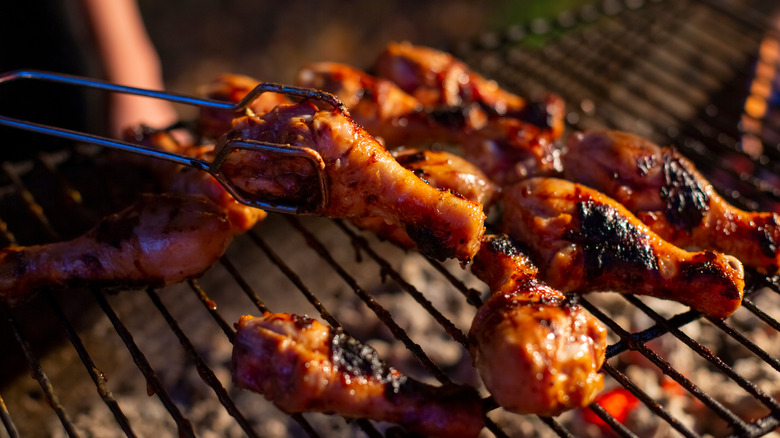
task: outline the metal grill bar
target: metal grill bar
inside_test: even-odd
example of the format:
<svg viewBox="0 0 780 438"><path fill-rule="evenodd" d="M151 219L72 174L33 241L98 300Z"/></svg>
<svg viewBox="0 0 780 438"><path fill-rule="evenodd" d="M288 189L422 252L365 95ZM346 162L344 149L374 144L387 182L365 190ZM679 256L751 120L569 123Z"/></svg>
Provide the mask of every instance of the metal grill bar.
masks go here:
<svg viewBox="0 0 780 438"><path fill-rule="evenodd" d="M322 260L327 262L352 289L390 330L396 339L403 343L406 347L435 378L443 384L454 384L441 368L432 361L418 344L411 340L402 328L396 322L390 313L370 296L333 258L325 247L313 234L303 227L298 219L293 217L287 217L288 221L305 238L308 245L319 255Z"/></svg>
<svg viewBox="0 0 780 438"><path fill-rule="evenodd" d="M645 49L656 42L641 31L683 29L694 34L684 41L672 40L675 48L665 54L676 74L685 74L680 57L698 50L710 37L684 21L675 11L683 11L695 4L668 2L669 12L662 13L658 21L645 23L627 2L605 2L600 13L582 13L582 21L606 20L614 29L611 38L597 33L564 40L560 47L538 53L516 47L506 54L525 75L522 86L561 91L573 100L593 98L593 89L599 90L599 116L612 126L623 126L631 118L647 120L656 132L695 156L710 169L722 171L726 160L714 161L707 156L714 149L746 157L739 147L739 132L732 121L738 117L726 103L738 93L731 92L714 101L710 112L698 112L692 119L674 111L658 115L658 108L665 105L664 97L645 94L639 84L644 82L679 93L687 105L709 95L686 92L685 84L673 75L662 75L649 63L623 50L610 39L617 37ZM756 436L772 431L780 423L779 404L679 329L685 325L700 319L701 315L691 310L665 319L634 297L626 300L653 319L655 326L630 334L596 306L583 299L583 305L619 335L619 341L608 347L607 357L611 358L630 350L639 352L730 424L736 434ZM684 377L644 344L670 332L772 410L771 415L748 424ZM330 254L322 242L296 218L287 222L308 244L353 290L434 377L443 383L451 383L450 379L391 317ZM718 70L718 75L733 74L746 80L751 74L746 62L732 60L756 42L764 27L751 25L744 19L738 20L751 29L751 33L722 18L737 15L725 6L707 22L740 40L738 51L719 51L702 54L702 61ZM194 434L190 421L183 416L126 328L101 293L94 291L95 299L108 317L153 391L157 394L185 436ZM468 345L466 335L432 305L416 287L404 279L365 239L337 220L337 224L360 253L368 254L379 266L383 276L390 278L418 302L452 338L463 347ZM255 434L211 369L204 362L187 336L154 291L148 290L149 295L201 374L201 378L216 392L220 400L249 435ZM624 67L638 63L647 68L637 69L635 82L622 83L622 87L636 102L625 107L609 103L608 82L592 74L584 80L557 67L564 61L581 69ZM325 307L317 296L262 236L254 230L247 235L301 292L329 324L338 328L341 324ZM71 342L91 375L98 391L127 435L132 434L124 414L101 383L100 373L56 301L48 296L50 304L65 326ZM607 362L603 370L639 399L652 411L684 436L697 436L620 371ZM41 205L19 177L19 170L5 164L5 174L45 234L56 240L58 233ZM731 171L730 177L740 182L740 193L727 192L742 204L755 206L754 197L777 201L777 191L751 175ZM779 362L726 322L708 319L713 325L777 370ZM234 331L199 282L193 281L190 288L232 343ZM226 256L219 261L259 311L268 309L251 284ZM480 292L470 289L438 262L428 261L474 307L481 305ZM636 436L598 404L589 407L620 436ZM743 306L772 329L780 332L780 323L757 307L751 299L745 299ZM31 369L40 371L39 383L50 400L59 400L36 358L28 354ZM584 65L565 59L578 57L573 52L584 48L603 49L603 53L584 56L593 64ZM586 111L578 111L577 120L570 120L571 126L582 127L601 122ZM19 435L1 398L0 416L10 436ZM574 436L555 419L540 418L558 436ZM293 415L309 436L318 436L317 431L302 415ZM769 172L777 168L770 148L760 165ZM64 178L61 192L75 205L81 204ZM369 421L361 420L359 424L369 436L382 436ZM60 418L69 434L76 431L61 405ZM61 179L57 170L44 159L40 163L55 179ZM488 427L497 436L506 436L499 425L489 422ZM772 279L753 278L753 285L764 282L778 290ZM11 327L21 335L11 313L4 309ZM717 85L719 79L700 74L699 80ZM15 240L5 224L0 223L9 244ZM519 80L502 81L499 75L490 74L503 83L519 85ZM574 24L564 20L560 27L569 30ZM487 411L497 407L486 400ZM16 339L24 351L26 340ZM515 28L513 40L522 32ZM500 39L494 48L502 49Z"/></svg>
<svg viewBox="0 0 780 438"><path fill-rule="evenodd" d="M56 394L52 384L33 351L31 346L22 333L20 328L16 320L4 304L0 304L0 315L2 315L3 319L8 321L18 345L20 346L30 366L30 370L41 387L50 405L57 415L67 434L71 437L78 437L79 435L73 426L72 420L61 404L59 398Z"/></svg>
<svg viewBox="0 0 780 438"><path fill-rule="evenodd" d="M631 438L638 438L635 434L624 425L616 419L605 409L600 405L596 403L592 403L589 407L593 412L607 424L609 425L616 434L622 437Z"/></svg>
<svg viewBox="0 0 780 438"><path fill-rule="evenodd" d="M631 338L631 334L625 330L595 306L588 301L583 299L581 302L584 307L603 322L611 330L620 337L621 340L625 340L633 351L637 351L659 368L663 373L671 378L687 390L709 408L728 423L739 434L749 434L749 426L730 410L708 395L691 381L675 369L666 361L660 356L649 348L643 343L636 342Z"/></svg>
<svg viewBox="0 0 780 438"><path fill-rule="evenodd" d="M666 327L668 331L705 359L714 365L748 392L763 403L776 415L780 414L780 404L752 383L747 381L708 349L685 334L677 328L668 325L666 320L640 300L632 296L624 297L659 324ZM770 357L767 353L745 338L722 321L707 316L708 320L730 335L763 359L777 368L777 360Z"/></svg>
<svg viewBox="0 0 780 438"><path fill-rule="evenodd" d="M780 333L780 322L773 318L769 315L757 307L751 300L747 298L743 298L742 307L749 309L752 313Z"/></svg>
<svg viewBox="0 0 780 438"><path fill-rule="evenodd" d="M294 272L271 248L256 232L250 232L249 235L252 239L266 254L269 258L296 286L299 290L306 298L319 312L323 319L329 323L333 328L343 328L339 322L327 311L319 300Z"/></svg>
<svg viewBox="0 0 780 438"><path fill-rule="evenodd" d="M339 227L350 239L356 247L365 252L379 265L383 275L387 275L395 281L427 311L445 330L453 339L468 348L468 340L466 335L459 329L437 309L433 305L420 291L407 281L396 271L390 265L390 263L382 258L368 245L367 240L359 236L349 229L340 221L336 221Z"/></svg>
<svg viewBox="0 0 780 438"><path fill-rule="evenodd" d="M230 415L234 417L246 434L251 437L258 437L245 417L240 413L222 385L212 370L205 362L185 333L181 329L176 321L164 305L155 291L150 288L145 291L150 299L160 312L194 363L201 377L213 390L221 403Z"/></svg>
<svg viewBox="0 0 780 438"><path fill-rule="evenodd" d="M662 418L676 430L684 436L693 438L700 436L692 431L670 413L657 402L650 397L647 393L643 391L623 373L618 370L607 362L603 365L602 370L606 372L625 388L631 392L636 397L640 400L651 410L657 415Z"/></svg>
<svg viewBox="0 0 780 438"><path fill-rule="evenodd" d="M3 424L10 438L18 438L19 434L3 399L0 396L0 420Z"/></svg>
<svg viewBox="0 0 780 438"><path fill-rule="evenodd" d="M179 436L195 437L195 433L190 422L182 413L172 399L165 386L160 380L156 372L146 358L144 354L135 342L131 333L123 324L111 306L101 292L97 291L93 291L93 295L105 314L106 314L117 332L129 350L134 361L139 369L144 375L151 392L157 395L174 420L178 428Z"/></svg>
<svg viewBox="0 0 780 438"><path fill-rule="evenodd" d="M70 323L61 308L59 304L52 295L50 291L45 291L45 298L48 303L63 326L71 343L74 347L85 366L101 398L111 411L120 427L127 437L132 437L136 436L132 428L128 419L119 406L111 391L107 385L107 380L104 374L96 365L75 330Z"/></svg>

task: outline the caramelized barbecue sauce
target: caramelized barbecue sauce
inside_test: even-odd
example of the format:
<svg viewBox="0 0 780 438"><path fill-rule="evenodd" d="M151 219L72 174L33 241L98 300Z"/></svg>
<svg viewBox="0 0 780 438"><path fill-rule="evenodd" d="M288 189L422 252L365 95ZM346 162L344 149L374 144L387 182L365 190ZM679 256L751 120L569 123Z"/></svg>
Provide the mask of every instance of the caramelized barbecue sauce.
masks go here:
<svg viewBox="0 0 780 438"><path fill-rule="evenodd" d="M333 328L331 332L331 360L336 368L355 377L364 377L375 380L386 385L386 395L397 394L407 379L398 373L381 360L377 352L371 347L362 343L346 334L339 328Z"/></svg>
<svg viewBox="0 0 780 438"><path fill-rule="evenodd" d="M665 215L670 224L676 228L691 233L693 229L700 225L709 207L710 198L694 176L675 153L664 154L663 172L664 176L664 184L660 189L660 197L666 204Z"/></svg>
<svg viewBox="0 0 780 438"><path fill-rule="evenodd" d="M644 242L642 233L622 216L613 207L590 200L585 200L577 203L577 219L580 224L579 230L571 230L564 233L564 238L581 246L584 257L584 267L586 275L592 279L601 276L607 268L618 269L620 265L642 266L648 271L658 271L658 260L651 246Z"/></svg>

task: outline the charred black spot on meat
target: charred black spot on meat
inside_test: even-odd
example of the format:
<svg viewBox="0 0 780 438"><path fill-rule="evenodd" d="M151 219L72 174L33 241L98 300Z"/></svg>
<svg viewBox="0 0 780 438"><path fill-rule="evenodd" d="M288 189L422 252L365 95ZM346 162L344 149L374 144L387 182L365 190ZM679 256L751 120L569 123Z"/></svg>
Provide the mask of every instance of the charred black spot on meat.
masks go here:
<svg viewBox="0 0 780 438"><path fill-rule="evenodd" d="M679 264L679 277L684 283L703 282L710 284L720 284L723 286L717 289L722 293L723 297L732 300L739 300L741 296L740 290L734 286L733 282L723 276L723 269L713 262L717 257L716 253L712 251L702 251L702 260L696 260L689 262ZM713 294L717 291L713 289Z"/></svg>
<svg viewBox="0 0 780 438"><path fill-rule="evenodd" d="M511 256L517 256L522 254L513 240L506 234L496 236L492 236L483 240L486 245L486 248L492 252L504 254Z"/></svg>
<svg viewBox="0 0 780 438"><path fill-rule="evenodd" d="M709 198L704 189L699 183L694 175L681 163L680 159L672 154L667 154L664 158L664 184L660 190L660 196L666 203L665 215L670 224L679 229L690 232L700 224L709 206Z"/></svg>
<svg viewBox="0 0 780 438"><path fill-rule="evenodd" d="M355 377L365 377L374 379L391 387L393 392L397 392L405 378L391 369L385 362L380 359L378 353L371 347L362 343L343 332L340 328L332 329L331 348L331 360L338 369Z"/></svg>
<svg viewBox="0 0 780 438"><path fill-rule="evenodd" d="M510 117L516 117L537 127L543 129L550 129L554 126L555 120L555 116L549 112L548 105L543 101L534 101L528 102L525 107L518 111L508 112L506 115Z"/></svg>
<svg viewBox="0 0 780 438"><path fill-rule="evenodd" d="M135 234L135 227L139 225L140 221L140 216L136 213L130 214L113 215L106 218L99 223L93 231L95 239L98 243L102 243L110 245L116 248L120 248L123 243L134 238Z"/></svg>
<svg viewBox="0 0 780 438"><path fill-rule="evenodd" d="M658 261L652 247L645 241L641 232L615 209L608 205L598 203L589 200L577 203L577 218L580 223L580 230L572 230L565 233L564 238L581 246L583 250L586 274L593 279L602 274L606 268L619 269L621 265L643 266L646 271L658 271Z"/></svg>
<svg viewBox="0 0 780 438"><path fill-rule="evenodd" d="M27 271L27 264L25 261L24 251L6 249L4 258L13 265L13 275L15 278L19 278L25 275Z"/></svg>
<svg viewBox="0 0 780 438"><path fill-rule="evenodd" d="M406 167L416 163L423 162L427 160L427 156L425 152L420 151L414 153L402 155L396 157L396 161L403 166Z"/></svg>
<svg viewBox="0 0 780 438"><path fill-rule="evenodd" d="M468 115L472 109L471 106L459 106L453 106L423 110L427 115L435 124L448 127L457 128L463 128L467 126Z"/></svg>
<svg viewBox="0 0 780 438"><path fill-rule="evenodd" d="M410 239L415 242L419 251L427 256L435 259L441 261L454 257L455 253L455 248L442 245L442 237L441 232L433 229L431 227L419 224L406 225L405 230Z"/></svg>
<svg viewBox="0 0 780 438"><path fill-rule="evenodd" d="M410 171L427 184L431 185L430 184L430 181L428 179L429 175L424 169L420 169L418 168L416 169L410 169Z"/></svg>
<svg viewBox="0 0 780 438"><path fill-rule="evenodd" d="M89 272L96 273L102 272L104 268L103 265L98 257L92 254L85 254L80 257L79 261L83 264L85 269Z"/></svg>

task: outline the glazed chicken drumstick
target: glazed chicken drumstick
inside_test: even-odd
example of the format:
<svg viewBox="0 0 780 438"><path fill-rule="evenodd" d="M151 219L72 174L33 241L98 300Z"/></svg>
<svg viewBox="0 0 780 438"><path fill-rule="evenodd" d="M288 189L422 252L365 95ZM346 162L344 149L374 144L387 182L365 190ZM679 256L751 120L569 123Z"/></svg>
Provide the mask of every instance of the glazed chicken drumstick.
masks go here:
<svg viewBox="0 0 780 438"><path fill-rule="evenodd" d="M672 148L659 146L634 134L615 131L592 131L570 135L564 165L566 178L581 183L601 191L620 202L659 235L677 246L710 249L736 256L742 263L768 275L776 274L780 266L780 216L775 213L750 212L741 210L729 204L696 169L693 164Z"/></svg>
<svg viewBox="0 0 780 438"><path fill-rule="evenodd" d="M124 286L163 286L199 276L215 263L235 236L249 229L267 216L265 211L238 203L211 175L191 168L178 168L167 163L162 167L152 163L167 188L166 193L142 195L138 200L118 213L107 216L91 230L70 241L28 246L11 246L0 250L0 300L12 305L18 305L31 297L41 287L90 284ZM144 137L136 140L148 146L171 147L173 141L166 133L137 132Z"/></svg>
<svg viewBox="0 0 780 438"><path fill-rule="evenodd" d="M712 251L688 252L663 240L619 203L595 190L566 180L551 178L533 178L504 189L502 230L514 239L527 246L540 270L542 281L563 292L612 291L640 294L677 301L713 317L726 317L740 307L744 285L744 274L742 265L736 258Z"/></svg>
<svg viewBox="0 0 780 438"><path fill-rule="evenodd" d="M560 151L554 140L561 134L558 130L538 126L523 118L506 113L499 116L494 110L485 111L483 100L462 100L456 105L434 100L425 104L405 92L393 81L369 75L353 67L335 63L317 63L306 66L299 72L297 82L299 86L316 88L334 94L347 105L353 118L391 149L403 146L421 148L435 143L455 146L462 149L463 157L478 167L500 186L531 176L558 174L561 170ZM561 99L550 98L542 105L551 107L550 112L557 114L564 113ZM495 92L524 107L533 105L495 86Z"/></svg>
<svg viewBox="0 0 780 438"><path fill-rule="evenodd" d="M606 328L585 310L571 301L562 293L537 281L537 269L525 255L521 253L507 236L486 236L472 266L472 272L491 287L492 294L478 310L469 333L470 349L474 363L486 387L497 403L507 410L519 413L555 416L569 409L586 406L592 402L603 385L603 376L599 371L605 359L606 339Z"/></svg>
<svg viewBox="0 0 780 438"><path fill-rule="evenodd" d="M427 436L454 437L476 437L484 426L481 400L474 388L455 386L431 386L408 378L379 359L375 350L346 335L342 331L325 326L313 319L289 314L267 312L259 317L243 316L238 323L234 345L232 365L234 382L239 387L260 393L286 413L317 412L331 413L353 418L366 418L400 424L412 432Z"/></svg>
<svg viewBox="0 0 780 438"><path fill-rule="evenodd" d="M530 101L503 89L494 81L487 79L473 71L462 61L448 53L428 47L414 45L405 43L390 43L380 55L374 65L373 72L376 76L390 80L428 107L455 107L474 102L494 116L508 117L532 124L543 130L553 140L560 137L564 128L564 104L560 97L550 94L540 101Z"/></svg>
<svg viewBox="0 0 780 438"><path fill-rule="evenodd" d="M310 101L304 101L297 104L281 105L263 116L237 118L229 135L238 138L309 147L318 152L324 162L325 199L318 199L313 180L314 169L291 160L280 162L259 151L239 150L231 154L222 166L222 171L240 189L249 193L264 193L270 198L277 196L286 199L297 193L299 205L312 206L307 212L334 218L378 217L403 228L422 253L436 259L456 258L463 262L469 261L479 248L479 242L484 230L485 215L480 204L428 185L411 171L401 166L389 152L345 113L337 109L321 110Z"/></svg>
<svg viewBox="0 0 780 438"><path fill-rule="evenodd" d="M405 149L392 153L397 162L405 168L411 171L425 182L440 190L446 190L464 198L481 204L484 211L488 210L498 197L498 187L479 170L467 161L460 157L446 152L426 150ZM393 242L406 249L412 249L416 247L415 243L408 235L403 227L388 222L381 217L370 216L352 218L352 223L362 229L373 232L381 238Z"/></svg>

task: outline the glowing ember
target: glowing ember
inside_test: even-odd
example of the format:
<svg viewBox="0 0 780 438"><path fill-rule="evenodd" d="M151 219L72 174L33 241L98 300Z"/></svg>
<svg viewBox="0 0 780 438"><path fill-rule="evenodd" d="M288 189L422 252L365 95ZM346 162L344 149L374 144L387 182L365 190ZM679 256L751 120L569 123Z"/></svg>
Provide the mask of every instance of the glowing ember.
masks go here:
<svg viewBox="0 0 780 438"><path fill-rule="evenodd" d="M623 388L616 388L603 394L597 398L595 403L599 404L603 408L620 423L624 423L630 412L639 404L639 400L627 390ZM584 411L584 418L589 422L596 425L611 429L609 425L603 420L592 410Z"/></svg>

